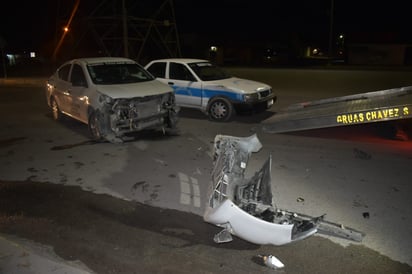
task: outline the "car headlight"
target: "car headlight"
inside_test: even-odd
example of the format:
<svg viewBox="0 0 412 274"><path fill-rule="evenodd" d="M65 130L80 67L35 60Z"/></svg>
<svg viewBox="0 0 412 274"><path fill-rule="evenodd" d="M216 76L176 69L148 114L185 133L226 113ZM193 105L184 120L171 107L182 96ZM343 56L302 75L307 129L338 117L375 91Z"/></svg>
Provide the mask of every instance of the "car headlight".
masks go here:
<svg viewBox="0 0 412 274"><path fill-rule="evenodd" d="M259 97L257 93L252 93L254 94L244 94L243 98L245 102L251 102L256 101L260 98Z"/></svg>

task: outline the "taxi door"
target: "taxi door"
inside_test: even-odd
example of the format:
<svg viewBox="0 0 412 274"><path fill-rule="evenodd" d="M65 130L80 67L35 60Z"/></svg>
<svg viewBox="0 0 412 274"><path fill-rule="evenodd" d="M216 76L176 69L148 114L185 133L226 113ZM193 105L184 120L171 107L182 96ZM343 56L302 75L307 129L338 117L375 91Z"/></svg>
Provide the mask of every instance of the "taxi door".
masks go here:
<svg viewBox="0 0 412 274"><path fill-rule="evenodd" d="M177 105L185 107L197 108L201 108L202 104L202 87L201 82L199 82L190 70L183 64L171 62L170 61L168 69L168 77L167 84L173 87L175 94L176 101Z"/></svg>

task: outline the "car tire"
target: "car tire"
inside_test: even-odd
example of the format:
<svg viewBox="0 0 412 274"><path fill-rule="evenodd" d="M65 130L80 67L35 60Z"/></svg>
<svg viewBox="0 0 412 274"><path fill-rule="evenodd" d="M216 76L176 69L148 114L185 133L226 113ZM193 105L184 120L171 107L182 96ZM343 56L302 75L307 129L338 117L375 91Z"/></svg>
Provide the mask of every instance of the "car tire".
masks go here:
<svg viewBox="0 0 412 274"><path fill-rule="evenodd" d="M234 110L234 108L232 104L229 100L225 98L219 97L211 100L208 110L208 114L211 120L225 122L230 120L233 114Z"/></svg>
<svg viewBox="0 0 412 274"><path fill-rule="evenodd" d="M63 114L61 112L57 102L55 99L55 98L52 97L50 101L51 110L52 112L52 116L55 121L62 121L63 119Z"/></svg>
<svg viewBox="0 0 412 274"><path fill-rule="evenodd" d="M89 114L88 123L88 127L91 138L96 141L102 141L103 139L103 135L101 127L100 117L99 112L93 111Z"/></svg>

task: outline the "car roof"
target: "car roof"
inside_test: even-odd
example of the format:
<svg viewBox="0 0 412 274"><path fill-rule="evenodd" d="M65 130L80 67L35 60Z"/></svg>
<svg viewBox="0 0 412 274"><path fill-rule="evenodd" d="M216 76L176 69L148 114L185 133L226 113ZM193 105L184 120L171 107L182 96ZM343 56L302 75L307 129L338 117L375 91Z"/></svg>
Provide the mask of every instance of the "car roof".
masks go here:
<svg viewBox="0 0 412 274"><path fill-rule="evenodd" d="M77 58L70 61L73 62L82 62L88 64L106 63L117 62L136 62L133 60L128 58L120 57L89 57L85 58Z"/></svg>
<svg viewBox="0 0 412 274"><path fill-rule="evenodd" d="M205 62L211 62L208 60L203 59L189 58L168 58L164 59L159 59L151 61L153 62L169 62L184 63L188 63Z"/></svg>

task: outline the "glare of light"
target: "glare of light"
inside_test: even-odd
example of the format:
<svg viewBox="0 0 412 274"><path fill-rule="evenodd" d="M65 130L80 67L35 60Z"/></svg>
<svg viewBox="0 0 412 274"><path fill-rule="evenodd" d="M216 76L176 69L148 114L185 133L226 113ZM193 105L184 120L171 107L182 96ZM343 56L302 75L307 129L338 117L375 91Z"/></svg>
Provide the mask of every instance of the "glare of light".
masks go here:
<svg viewBox="0 0 412 274"><path fill-rule="evenodd" d="M34 52L30 52L30 56L31 58L35 58L36 57L36 53Z"/></svg>
<svg viewBox="0 0 412 274"><path fill-rule="evenodd" d="M83 96L79 98L81 100L79 101L84 101L86 105L89 105L89 100L88 96Z"/></svg>
<svg viewBox="0 0 412 274"><path fill-rule="evenodd" d="M211 46L210 49L210 51L215 52L217 52L217 47L215 46Z"/></svg>
<svg viewBox="0 0 412 274"><path fill-rule="evenodd" d="M69 28L67 26L63 28L64 32L68 32L69 30Z"/></svg>
<svg viewBox="0 0 412 274"><path fill-rule="evenodd" d="M6 56L10 65L15 65L16 63L16 56L12 54L6 54Z"/></svg>
<svg viewBox="0 0 412 274"><path fill-rule="evenodd" d="M319 52L320 51L316 48L314 48L312 52L313 55L317 55Z"/></svg>
<svg viewBox="0 0 412 274"><path fill-rule="evenodd" d="M344 37L343 33L342 35L341 33L339 36L339 39L343 39Z"/></svg>

